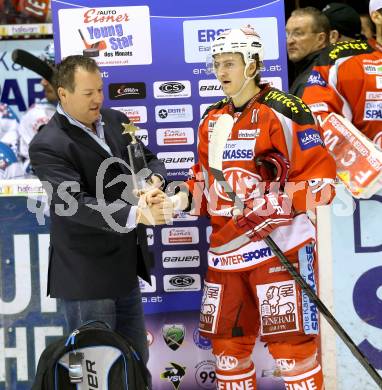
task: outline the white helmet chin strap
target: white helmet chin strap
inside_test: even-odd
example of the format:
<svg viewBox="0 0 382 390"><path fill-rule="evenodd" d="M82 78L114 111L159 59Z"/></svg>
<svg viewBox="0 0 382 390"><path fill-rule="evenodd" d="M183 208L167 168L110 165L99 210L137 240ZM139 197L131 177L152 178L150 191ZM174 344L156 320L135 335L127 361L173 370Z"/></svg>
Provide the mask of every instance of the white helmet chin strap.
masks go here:
<svg viewBox="0 0 382 390"><path fill-rule="evenodd" d="M246 87L250 81L250 80L254 79L259 72L261 70L257 69L254 75L250 77L246 75L248 67L251 63L247 63L245 66L244 71L244 76L245 80L242 85L238 92L233 95L226 95L233 99L240 95L242 92Z"/></svg>

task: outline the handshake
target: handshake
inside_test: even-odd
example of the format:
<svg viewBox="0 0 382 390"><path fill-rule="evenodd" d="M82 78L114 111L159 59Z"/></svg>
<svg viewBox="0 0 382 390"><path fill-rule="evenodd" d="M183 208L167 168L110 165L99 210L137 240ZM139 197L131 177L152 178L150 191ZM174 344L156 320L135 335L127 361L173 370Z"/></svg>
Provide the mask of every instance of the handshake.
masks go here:
<svg viewBox="0 0 382 390"><path fill-rule="evenodd" d="M172 224L174 216L179 210L179 196L175 195L170 197L161 190L160 187L162 183L159 177L153 176L151 180L150 186L136 194L139 196L138 207L136 215L136 224L143 224L149 226L153 226L167 224ZM188 203L188 198L183 200ZM186 202L183 208L188 204Z"/></svg>

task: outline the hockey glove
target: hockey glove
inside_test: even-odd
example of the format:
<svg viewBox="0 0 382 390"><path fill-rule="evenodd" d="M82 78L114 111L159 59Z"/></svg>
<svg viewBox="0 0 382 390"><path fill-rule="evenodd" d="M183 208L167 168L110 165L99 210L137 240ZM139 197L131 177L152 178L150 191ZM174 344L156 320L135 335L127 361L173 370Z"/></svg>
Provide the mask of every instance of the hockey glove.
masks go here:
<svg viewBox="0 0 382 390"><path fill-rule="evenodd" d="M236 225L246 233L252 240L257 241L265 238L274 230L279 227L291 224L293 219L292 202L286 194L282 193L280 189L283 189L288 176L289 162L285 157L278 153L274 152L260 156L256 159L256 165L265 185L265 191L263 196L245 202L242 214L235 218ZM276 193L271 190L277 186ZM274 182L276 186L272 186Z"/></svg>

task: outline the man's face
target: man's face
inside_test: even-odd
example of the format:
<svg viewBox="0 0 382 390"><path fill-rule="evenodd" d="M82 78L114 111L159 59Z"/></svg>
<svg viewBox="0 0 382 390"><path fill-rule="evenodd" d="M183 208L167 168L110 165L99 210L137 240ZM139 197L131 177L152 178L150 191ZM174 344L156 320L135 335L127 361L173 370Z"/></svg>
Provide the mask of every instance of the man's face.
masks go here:
<svg viewBox="0 0 382 390"><path fill-rule="evenodd" d="M286 25L287 43L287 50L290 61L297 62L301 60L310 54L324 47L324 40L322 36L323 33L317 33L313 32L313 18L309 15L304 15L300 16L291 16L288 20Z"/></svg>
<svg viewBox="0 0 382 390"><path fill-rule="evenodd" d="M75 87L73 92L69 91L68 89L62 88L60 95L61 103L64 110L71 116L91 129L92 125L99 117L104 98L103 93L103 84L100 72L89 72L81 68L76 68L74 82Z"/></svg>
<svg viewBox="0 0 382 390"><path fill-rule="evenodd" d="M46 99L49 101L47 102L53 103L57 102L57 99L55 91L53 87L46 79L42 79L41 81L41 85L43 86Z"/></svg>
<svg viewBox="0 0 382 390"><path fill-rule="evenodd" d="M214 71L218 80L221 84L224 92L227 96L232 96L236 94L240 89L245 81L244 74L245 65L241 54L237 53L223 53L214 56L213 62L214 66Z"/></svg>

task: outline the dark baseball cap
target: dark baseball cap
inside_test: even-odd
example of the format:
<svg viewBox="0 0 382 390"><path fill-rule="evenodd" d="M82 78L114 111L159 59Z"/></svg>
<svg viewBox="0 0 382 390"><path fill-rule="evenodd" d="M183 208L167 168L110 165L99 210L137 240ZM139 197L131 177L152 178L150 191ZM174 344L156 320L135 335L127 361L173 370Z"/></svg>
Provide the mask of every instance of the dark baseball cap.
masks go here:
<svg viewBox="0 0 382 390"><path fill-rule="evenodd" d="M342 35L357 39L361 38L361 22L359 14L350 6L346 4L341 3L333 2L324 7L322 11L327 17L329 20L332 30L336 30Z"/></svg>

